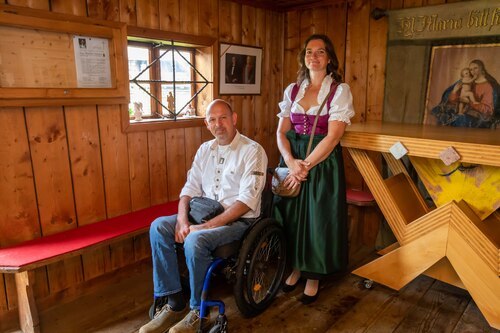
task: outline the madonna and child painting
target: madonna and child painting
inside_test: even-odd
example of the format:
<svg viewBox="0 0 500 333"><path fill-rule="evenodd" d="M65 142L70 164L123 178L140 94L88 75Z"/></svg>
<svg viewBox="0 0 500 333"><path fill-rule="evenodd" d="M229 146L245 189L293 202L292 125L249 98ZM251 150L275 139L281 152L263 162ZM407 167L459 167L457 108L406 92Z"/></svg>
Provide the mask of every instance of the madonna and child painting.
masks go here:
<svg viewBox="0 0 500 333"><path fill-rule="evenodd" d="M458 127L495 128L500 125L500 87L497 78L500 78L500 68L498 60L500 56L500 44L482 44L478 45L468 45L438 46L433 48L432 53L427 93L426 108L424 124L442 125Z"/></svg>

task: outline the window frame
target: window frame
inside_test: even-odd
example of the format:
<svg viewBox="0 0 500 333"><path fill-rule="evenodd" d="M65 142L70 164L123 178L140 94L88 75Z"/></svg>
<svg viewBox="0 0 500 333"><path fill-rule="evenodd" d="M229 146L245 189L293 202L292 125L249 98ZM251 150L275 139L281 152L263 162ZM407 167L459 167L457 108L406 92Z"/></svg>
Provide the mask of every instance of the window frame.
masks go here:
<svg viewBox="0 0 500 333"><path fill-rule="evenodd" d="M208 50L211 55L211 63L205 67L205 72L208 73L208 79L211 85L211 94L208 90L210 101L218 94L218 83L214 76L218 71L218 54L217 39L212 37L204 36L198 36L185 34L152 29L127 26L127 36L131 39L129 43L141 42L145 43L174 41L174 45L180 49L183 47ZM200 117L194 118L180 118L174 119L154 118L150 118L140 122L131 121L129 114L129 104L120 104L122 123L122 128L124 132L131 132L178 128L199 127L204 125L204 119ZM127 50L129 39L125 41L124 49ZM156 84L161 94L161 83ZM192 64L196 64L196 59L193 60ZM128 72L128 59L127 61L127 74ZM155 100L153 104L158 104ZM198 111L201 106L198 105ZM196 50L194 56L196 58ZM159 65L157 69L159 72Z"/></svg>

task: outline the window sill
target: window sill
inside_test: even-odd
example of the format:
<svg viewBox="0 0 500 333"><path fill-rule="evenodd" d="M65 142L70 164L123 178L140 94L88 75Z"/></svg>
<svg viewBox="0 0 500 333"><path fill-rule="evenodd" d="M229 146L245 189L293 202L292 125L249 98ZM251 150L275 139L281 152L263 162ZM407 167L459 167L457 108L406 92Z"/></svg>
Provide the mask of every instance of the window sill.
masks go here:
<svg viewBox="0 0 500 333"><path fill-rule="evenodd" d="M128 113L128 107L122 107L122 119L125 119L122 123L123 132L127 133L131 132L150 131L170 129L180 128L199 127L205 127L204 117L200 116L186 117L181 117L176 120L170 119L160 119L154 118L148 119L144 119L140 121L136 121L131 119L129 121Z"/></svg>

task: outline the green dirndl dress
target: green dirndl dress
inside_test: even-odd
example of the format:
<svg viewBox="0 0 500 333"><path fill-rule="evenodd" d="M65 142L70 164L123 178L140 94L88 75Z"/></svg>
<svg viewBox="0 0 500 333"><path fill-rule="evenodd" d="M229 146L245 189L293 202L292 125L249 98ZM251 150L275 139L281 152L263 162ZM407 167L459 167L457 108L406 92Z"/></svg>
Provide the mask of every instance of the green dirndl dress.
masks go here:
<svg viewBox="0 0 500 333"><path fill-rule="evenodd" d="M347 213L345 179L342 149L339 143L327 158L310 170L306 181L302 182L299 195L294 198L290 198L275 196L273 216L283 225L287 239L288 254L293 268L300 270L304 278L318 279L326 275L345 270L347 266L348 258ZM287 137L290 142L292 153L296 158L304 160L310 135L301 135L292 130L287 133ZM312 150L325 136L316 134L313 139ZM287 166L282 159L279 166Z"/></svg>

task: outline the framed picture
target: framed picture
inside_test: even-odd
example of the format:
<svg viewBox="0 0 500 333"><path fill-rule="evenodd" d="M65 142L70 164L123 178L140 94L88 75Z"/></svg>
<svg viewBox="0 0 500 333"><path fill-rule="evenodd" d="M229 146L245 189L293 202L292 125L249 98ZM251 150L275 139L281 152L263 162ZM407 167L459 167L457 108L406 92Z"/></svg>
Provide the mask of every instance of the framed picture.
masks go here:
<svg viewBox="0 0 500 333"><path fill-rule="evenodd" d="M500 121L500 103L499 92L500 67L497 62L500 57L500 44L473 44L469 45L458 45L436 46L432 49L424 117L424 124L443 125L459 127L465 127L488 128L496 126Z"/></svg>
<svg viewBox="0 0 500 333"><path fill-rule="evenodd" d="M262 52L262 48L220 43L220 94L241 94L248 95L261 93L261 78Z"/></svg>

